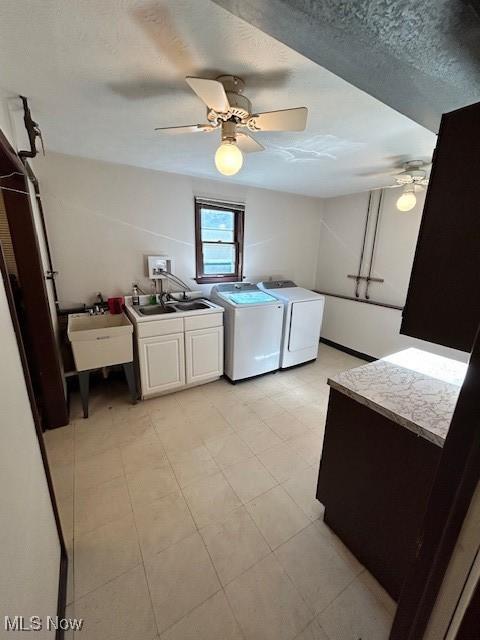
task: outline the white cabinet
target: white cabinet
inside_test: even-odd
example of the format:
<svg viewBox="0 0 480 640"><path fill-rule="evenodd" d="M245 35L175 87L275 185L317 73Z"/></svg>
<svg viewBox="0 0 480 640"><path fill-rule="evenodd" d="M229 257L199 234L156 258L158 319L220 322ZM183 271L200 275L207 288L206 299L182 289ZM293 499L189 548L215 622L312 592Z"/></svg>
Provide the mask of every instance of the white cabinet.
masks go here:
<svg viewBox="0 0 480 640"><path fill-rule="evenodd" d="M200 383L223 375L223 326L216 327L185 332L186 384Z"/></svg>
<svg viewBox="0 0 480 640"><path fill-rule="evenodd" d="M153 395L167 391L174 390L185 385L185 363L184 332L172 334L139 339L139 360L142 391L142 397Z"/></svg>
<svg viewBox="0 0 480 640"><path fill-rule="evenodd" d="M184 387L206 383L219 378L223 373L223 330L223 312L183 317L165 318L136 324L136 333L142 398L147 398L177 390Z"/></svg>

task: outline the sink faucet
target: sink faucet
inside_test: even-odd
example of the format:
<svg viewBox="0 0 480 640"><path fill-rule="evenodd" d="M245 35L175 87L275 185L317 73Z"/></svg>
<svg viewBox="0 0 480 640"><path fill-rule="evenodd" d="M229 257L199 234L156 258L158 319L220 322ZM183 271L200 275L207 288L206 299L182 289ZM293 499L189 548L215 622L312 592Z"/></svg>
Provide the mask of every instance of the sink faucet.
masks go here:
<svg viewBox="0 0 480 640"><path fill-rule="evenodd" d="M161 306L165 309L166 305L166 302L170 300L171 298L170 293L168 292L163 291L160 295L159 297Z"/></svg>

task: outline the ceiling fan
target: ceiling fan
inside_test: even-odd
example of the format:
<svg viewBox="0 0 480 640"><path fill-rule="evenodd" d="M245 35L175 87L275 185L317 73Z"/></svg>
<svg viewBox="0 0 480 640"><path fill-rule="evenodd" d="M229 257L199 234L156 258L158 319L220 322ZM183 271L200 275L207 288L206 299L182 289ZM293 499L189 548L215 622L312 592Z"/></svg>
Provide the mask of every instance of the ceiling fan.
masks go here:
<svg viewBox="0 0 480 640"><path fill-rule="evenodd" d="M420 160L411 160L403 163L400 168L404 170L397 173L390 172L396 184L380 187L377 189L392 188L402 188L402 193L397 200L396 205L399 210L405 212L412 210L416 203L416 197L415 192L422 190L428 185L428 170L431 165L431 163ZM375 172L373 173L367 173L361 175L384 175Z"/></svg>
<svg viewBox="0 0 480 640"><path fill-rule="evenodd" d="M261 152L265 148L251 136L249 132L280 131L301 131L305 130L308 110L304 107L258 113L253 112L251 102L243 93L245 86L243 79L230 75L221 75L214 80L187 76L186 81L190 87L205 104L207 108L207 123L170 127L157 127L156 131L173 134L221 130L221 143L215 154L215 165L219 172L227 176L235 175L243 166L243 153Z"/></svg>

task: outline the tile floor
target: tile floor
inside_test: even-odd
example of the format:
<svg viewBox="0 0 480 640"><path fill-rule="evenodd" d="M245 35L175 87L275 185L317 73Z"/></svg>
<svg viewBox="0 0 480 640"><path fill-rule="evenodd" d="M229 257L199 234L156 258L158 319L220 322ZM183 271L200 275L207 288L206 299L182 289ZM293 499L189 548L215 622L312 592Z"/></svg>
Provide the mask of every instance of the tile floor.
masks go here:
<svg viewBox="0 0 480 640"><path fill-rule="evenodd" d="M73 424L46 434L47 448L70 560L67 615L84 618L84 629L75 637L86 640L387 640L395 604L326 526L315 493L328 397L327 376L363 363L322 344L317 362L233 386L224 380L130 406L123 384L104 384L91 396L89 420L81 419L78 397L73 400Z"/></svg>

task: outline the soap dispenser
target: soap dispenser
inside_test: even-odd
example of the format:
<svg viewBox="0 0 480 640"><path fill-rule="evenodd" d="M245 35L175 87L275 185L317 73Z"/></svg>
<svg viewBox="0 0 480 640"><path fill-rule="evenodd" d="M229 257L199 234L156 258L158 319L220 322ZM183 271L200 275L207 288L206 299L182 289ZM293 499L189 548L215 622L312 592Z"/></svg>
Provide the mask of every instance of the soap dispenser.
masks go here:
<svg viewBox="0 0 480 640"><path fill-rule="evenodd" d="M132 293L132 305L137 306L140 304L139 290L136 284L133 284Z"/></svg>

